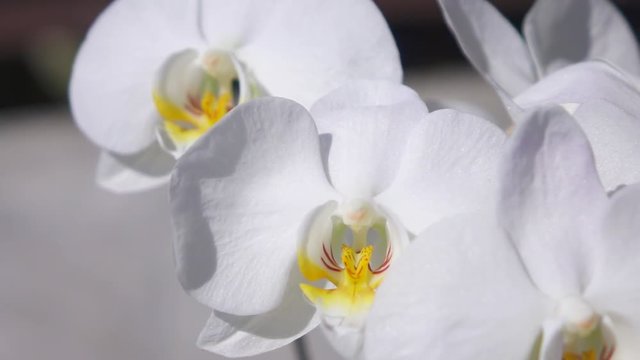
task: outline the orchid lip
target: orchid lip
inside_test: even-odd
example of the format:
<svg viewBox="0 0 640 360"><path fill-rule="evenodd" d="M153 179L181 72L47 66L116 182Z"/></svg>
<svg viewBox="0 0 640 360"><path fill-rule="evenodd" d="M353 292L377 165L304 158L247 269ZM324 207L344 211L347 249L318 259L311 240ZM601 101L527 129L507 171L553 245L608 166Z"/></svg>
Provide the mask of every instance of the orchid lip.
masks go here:
<svg viewBox="0 0 640 360"><path fill-rule="evenodd" d="M603 321L603 317L599 314L583 299L577 296L569 296L560 300L557 307L557 314L563 322L563 356L562 360L577 360L588 359L611 360L616 349L612 339L606 336L606 329Z"/></svg>
<svg viewBox="0 0 640 360"><path fill-rule="evenodd" d="M357 199L339 203L331 201L322 206L314 216L306 237L299 247L298 260L300 270L306 280L311 281L324 280L333 285L328 288L319 287L306 283L299 285L307 300L319 310L324 323L331 329L338 328L360 330L375 296L375 292L400 251L401 241L395 237L391 227L395 225L390 217L374 203L366 200Z"/></svg>
<svg viewBox="0 0 640 360"><path fill-rule="evenodd" d="M157 138L163 149L178 158L199 138L218 123L228 112L238 105L254 98L264 95L262 89L250 73L249 69L230 52L219 50L211 50L203 52L187 49L170 55L159 70L153 93L154 104L161 120L157 127Z"/></svg>

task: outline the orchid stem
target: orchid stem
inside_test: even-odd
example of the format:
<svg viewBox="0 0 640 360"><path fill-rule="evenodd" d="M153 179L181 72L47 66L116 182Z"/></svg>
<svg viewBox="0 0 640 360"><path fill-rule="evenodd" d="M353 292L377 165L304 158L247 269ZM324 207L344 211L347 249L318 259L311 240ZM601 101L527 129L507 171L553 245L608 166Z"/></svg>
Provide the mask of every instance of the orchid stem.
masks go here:
<svg viewBox="0 0 640 360"><path fill-rule="evenodd" d="M301 337L294 341L294 346L298 360L310 360L310 358L308 354L306 343L304 337Z"/></svg>

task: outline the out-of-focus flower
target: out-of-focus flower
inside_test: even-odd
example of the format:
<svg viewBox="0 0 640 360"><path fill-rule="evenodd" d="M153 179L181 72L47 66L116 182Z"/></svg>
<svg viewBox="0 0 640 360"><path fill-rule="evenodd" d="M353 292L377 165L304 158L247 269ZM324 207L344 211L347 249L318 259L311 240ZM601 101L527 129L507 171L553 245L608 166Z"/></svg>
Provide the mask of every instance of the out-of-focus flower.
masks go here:
<svg viewBox="0 0 640 360"><path fill-rule="evenodd" d="M543 78L571 64L593 60L601 60L606 61L634 75L640 75L640 53L632 31L619 11L607 0L537 0L525 18L523 27L524 39L512 25L486 0L469 1L461 0L438 0L448 23L464 52L480 73L511 97L515 97Z"/></svg>
<svg viewBox="0 0 640 360"><path fill-rule="evenodd" d="M636 40L620 12L608 0L537 0L524 20L524 39L496 9L486 1L439 0L442 10L461 47L473 65L497 91L516 122L521 118L521 111L545 104L561 104L570 111L586 133L593 146L597 166L606 189L613 190L621 185L640 181L640 111L640 88L635 76L640 75L640 57Z"/></svg>
<svg viewBox="0 0 640 360"><path fill-rule="evenodd" d="M371 0L207 0L117 0L102 13L89 32L76 60L71 81L71 104L77 124L88 137L104 150L98 168L98 182L106 188L118 192L143 190L166 182L177 157L238 104L260 96L273 95L291 98L306 106L349 79L378 79L399 82L402 74L398 53L387 25Z"/></svg>
<svg viewBox="0 0 640 360"><path fill-rule="evenodd" d="M301 336L320 323L336 349L346 356L352 356L360 351L362 330L376 290L413 235L432 223L454 214L490 207L495 196L494 181L495 164L505 136L498 128L479 118L448 110L429 113L417 94L405 87L389 83L359 82L336 89L314 105L310 113L297 103L279 98L264 98L237 107L216 127L193 146L179 159L171 184L171 205L176 234L175 250L178 273L183 288L214 311L199 340L200 347L228 356L252 355L282 346Z"/></svg>
<svg viewBox="0 0 640 360"><path fill-rule="evenodd" d="M559 104L572 114L582 128L590 142L595 156L596 166L605 189L612 191L625 184L631 184L640 181L640 92L636 82L631 79L625 79L623 74L604 63L598 62L584 62L567 67L547 77L518 96L514 100L517 105L525 109L530 109L551 104Z"/></svg>
<svg viewBox="0 0 640 360"><path fill-rule="evenodd" d="M517 129L507 149L502 170L497 222L482 216L458 217L432 226L406 249L402 259L389 273L379 290L368 320L365 349L371 359L449 358L454 359L612 359L635 359L640 350L640 311L637 305L639 300L640 250L640 184L625 187L609 197L600 183L588 141L576 122L560 107L548 107L536 111Z"/></svg>

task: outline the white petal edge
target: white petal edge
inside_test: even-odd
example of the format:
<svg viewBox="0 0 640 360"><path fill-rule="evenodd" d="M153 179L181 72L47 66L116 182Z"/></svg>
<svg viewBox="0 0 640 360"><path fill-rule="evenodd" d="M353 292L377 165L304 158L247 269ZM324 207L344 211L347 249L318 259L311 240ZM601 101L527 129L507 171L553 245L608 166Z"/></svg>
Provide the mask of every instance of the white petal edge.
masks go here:
<svg viewBox="0 0 640 360"><path fill-rule="evenodd" d="M640 181L640 111L633 113L627 112L617 106L606 101L595 101L581 105L577 110L574 116L586 134L592 146L599 175L606 190L613 191L624 185L632 184ZM640 101L639 96L636 101Z"/></svg>
<svg viewBox="0 0 640 360"><path fill-rule="evenodd" d="M603 218L602 231L598 233L599 239L598 256L594 265L595 269L593 280L586 291L586 297L603 313L609 315L614 322L614 327L619 327L624 331L635 334L635 344L640 337L640 314L637 310L640 299L640 285L637 280L640 273L640 264L637 260L640 256L640 243L638 236L640 232L640 183L620 189L613 194L607 212ZM633 344L620 344L624 346L633 346Z"/></svg>
<svg viewBox="0 0 640 360"><path fill-rule="evenodd" d="M635 75L640 75L640 54L637 43L632 31L621 12L609 0L537 0L525 18L523 27L527 43L537 67L540 73L545 76L565 66L575 63L591 60L606 60Z"/></svg>
<svg viewBox="0 0 640 360"><path fill-rule="evenodd" d="M640 352L640 332L636 324L632 326L625 322L617 321L610 321L609 327L612 331L616 346L613 358L613 360L632 360L637 358L637 356Z"/></svg>
<svg viewBox="0 0 640 360"><path fill-rule="evenodd" d="M202 34L211 49L231 51L232 52L243 48L252 43L257 36L266 28L273 17L272 13L282 1L268 0L237 0L233 1L219 0L209 0L200 2L201 9L199 10Z"/></svg>
<svg viewBox="0 0 640 360"><path fill-rule="evenodd" d="M490 218L474 216L459 216L434 225L414 240L402 257L392 268L377 292L374 304L367 321L364 351L367 359L471 359L484 360L507 359L525 359L532 350L549 307L546 299L531 283L515 249L506 236Z"/></svg>
<svg viewBox="0 0 640 360"><path fill-rule="evenodd" d="M400 104L413 108L418 112L428 111L425 103L415 91L407 86L388 81L378 80L356 80L350 81L335 89L316 101L311 108L310 111L316 120L320 132L329 132L332 128L332 122L322 121L322 117L327 116L333 113L354 108L362 109L373 108L381 106L392 106Z"/></svg>
<svg viewBox="0 0 640 360"><path fill-rule="evenodd" d="M184 288L199 301L216 310L237 315L253 315L270 311L279 305L287 289L286 284L295 266L297 244L307 217L316 207L332 199L335 195L322 168L317 131L310 115L302 106L289 100L277 98L264 98L238 106L222 122L200 139L179 159L171 181L171 207L176 237L174 246L178 276Z"/></svg>
<svg viewBox="0 0 640 360"><path fill-rule="evenodd" d="M98 18L91 28L79 51L73 67L70 85L70 100L74 118L80 129L97 145L109 151L125 154L131 154L141 151L155 141L155 124L156 118L152 95L156 72L164 60L172 53L201 45L197 27L195 1L186 2L139 0L119 0L113 2Z"/></svg>
<svg viewBox="0 0 640 360"><path fill-rule="evenodd" d="M307 303L299 289L298 285L301 280L298 276L289 285L291 290L280 305L276 308L264 314L245 316L237 316L214 311L200 334L197 342L199 347L205 350L228 357L239 357L252 356L279 348L288 344L307 333L317 326L319 322L315 308Z"/></svg>
<svg viewBox="0 0 640 360"><path fill-rule="evenodd" d="M320 97L350 80L364 79L385 80L400 83L402 79L402 70L398 51L392 35L384 18L372 0L281 0L269 2L270 6L266 11L251 13L251 20L257 19L261 24L250 41L235 50L238 56L252 71L259 83L263 85L269 94L290 98L308 107Z"/></svg>
<svg viewBox="0 0 640 360"><path fill-rule="evenodd" d="M153 189L168 183L171 171L175 164L175 160L172 156L161 149L157 143L153 143L150 147L137 154L127 156L110 153L105 151L101 152L98 162L96 174L96 181L103 188L114 193L124 194L138 192Z"/></svg>
<svg viewBox="0 0 640 360"><path fill-rule="evenodd" d="M488 2L484 0L438 0L448 25L454 34L460 46L467 57L476 69L493 84L511 97L523 91L534 83L537 77L530 54L522 38L516 29Z"/></svg>
<svg viewBox="0 0 640 360"><path fill-rule="evenodd" d="M338 354L344 359L353 359L362 360L362 349L364 337L364 329L344 328L337 327L332 330L321 324L321 328L327 340Z"/></svg>
<svg viewBox="0 0 640 360"><path fill-rule="evenodd" d="M519 250L533 280L539 288L552 297L559 298L569 294L580 294L586 286L593 270L590 265L594 258L594 239L598 226L596 222L606 204L606 194L598 178L591 149L587 139L577 123L560 107L543 107L528 114L528 119L517 128L506 150L501 168L500 198L498 204L498 217Z"/></svg>
<svg viewBox="0 0 640 360"><path fill-rule="evenodd" d="M456 214L482 210L490 212L494 209L497 193L497 166L505 138L504 132L491 123L475 116L451 110L440 110L428 115L412 132L406 141L405 153L400 159L398 173L390 187L375 199L395 213L408 230L414 234L418 234L428 226L442 219Z"/></svg>
<svg viewBox="0 0 640 360"><path fill-rule="evenodd" d="M560 104L567 108L571 108L573 115L587 136L592 145L599 174L606 189L613 190L621 185L640 181L640 116L640 89L637 83L614 68L602 62L587 62L570 66L552 74L516 98L515 102L524 108L533 108L546 104Z"/></svg>
<svg viewBox="0 0 640 360"><path fill-rule="evenodd" d="M541 338L540 355L539 360L555 360L562 359L564 351L563 350L564 346L563 341L563 325L562 321L556 318L549 318L543 322Z"/></svg>
<svg viewBox="0 0 640 360"><path fill-rule="evenodd" d="M637 101L640 96L640 82L626 75L617 68L605 62L597 61L589 61L568 66L546 77L513 99L517 105L524 108L532 108L548 103L560 104L575 103L579 105L597 100L602 100L610 102L631 113L640 112L640 106Z"/></svg>

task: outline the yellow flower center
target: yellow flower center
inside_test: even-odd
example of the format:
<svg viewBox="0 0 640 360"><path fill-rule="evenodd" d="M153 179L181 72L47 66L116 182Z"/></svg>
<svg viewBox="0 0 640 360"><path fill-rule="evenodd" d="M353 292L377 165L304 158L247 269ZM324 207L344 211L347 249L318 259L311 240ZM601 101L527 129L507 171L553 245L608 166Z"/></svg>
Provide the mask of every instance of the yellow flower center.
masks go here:
<svg viewBox="0 0 640 360"><path fill-rule="evenodd" d="M611 360L615 351L615 347L607 342L604 335L604 330L601 324L599 323L592 328L587 334L576 336L573 334L565 332L565 340L562 360Z"/></svg>
<svg viewBox="0 0 640 360"><path fill-rule="evenodd" d="M385 273L390 267L395 255L403 244L397 232L375 206L363 201L357 200L348 202L339 208L334 204L330 204L320 211L311 227L306 242L299 248L298 262L301 273L308 281L329 280L329 288L316 286L305 283L299 285L306 298L319 309L326 324L334 327L340 326L357 330L362 326L375 297L375 291L382 281Z"/></svg>
<svg viewBox="0 0 640 360"><path fill-rule="evenodd" d="M323 250L324 254L322 261L326 268L334 274L326 276L336 287L332 289L318 288L308 284L299 285L307 299L316 305L327 315L337 317L360 316L366 314L374 301L375 290L380 284L380 278L376 279L376 275L385 271L389 266L391 259L390 251L383 263L376 271L371 268L371 258L375 248L371 244L358 251L344 244L341 249L342 266L338 264L332 253L325 248Z"/></svg>
<svg viewBox="0 0 640 360"><path fill-rule="evenodd" d="M154 104L161 119L158 128L158 137L164 149L178 157L201 136L218 123L231 109L239 104L257 97L264 95L259 85L250 75L247 69L230 53L223 51L210 51L202 55L194 50L185 50L169 56L160 70L153 94Z"/></svg>
<svg viewBox="0 0 640 360"><path fill-rule="evenodd" d="M559 303L558 312L564 322L563 333L563 355L562 360L608 360L612 359L615 349L611 337L607 337L605 333L606 331L602 321L602 317L598 314L581 298L572 296L564 299Z"/></svg>
<svg viewBox="0 0 640 360"><path fill-rule="evenodd" d="M199 100L189 95L187 102L181 106L174 104L156 92L153 97L156 108L163 120L163 126L166 133L175 144L190 144L194 142L224 117L234 106L233 99L231 93L225 91L217 96L207 89Z"/></svg>

